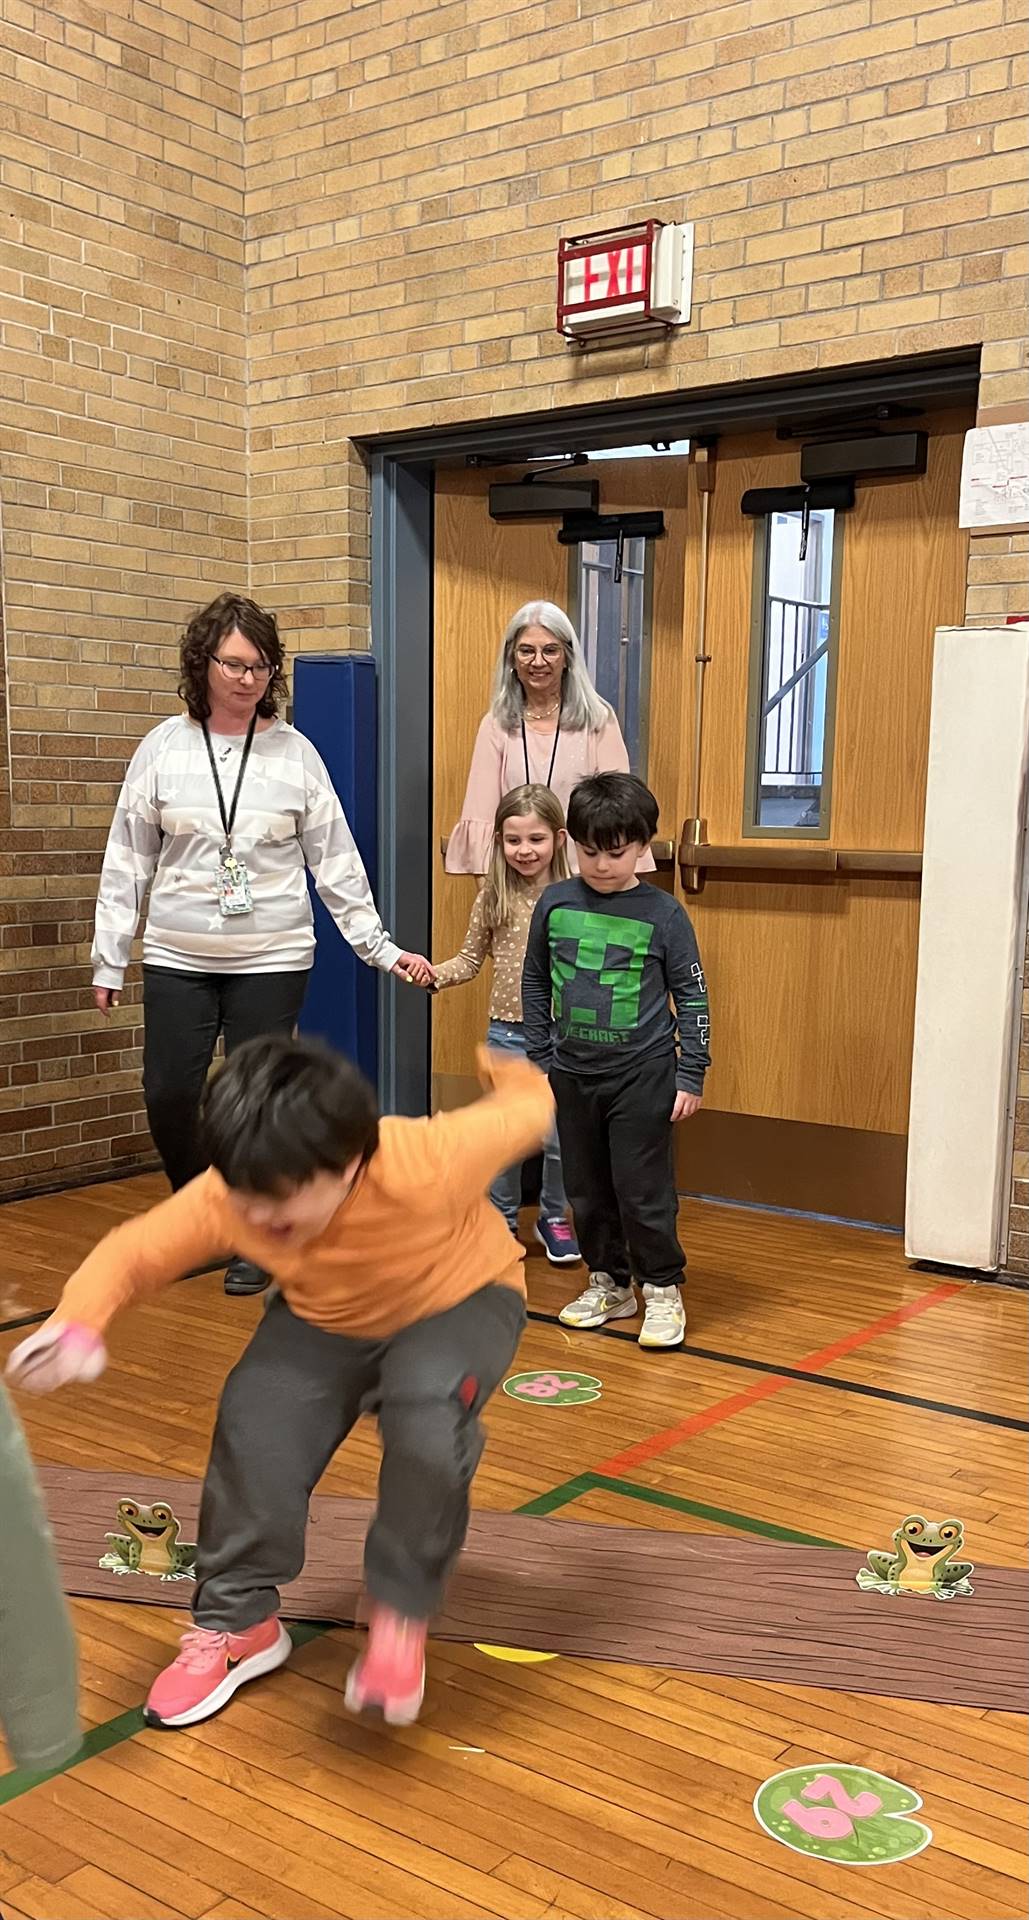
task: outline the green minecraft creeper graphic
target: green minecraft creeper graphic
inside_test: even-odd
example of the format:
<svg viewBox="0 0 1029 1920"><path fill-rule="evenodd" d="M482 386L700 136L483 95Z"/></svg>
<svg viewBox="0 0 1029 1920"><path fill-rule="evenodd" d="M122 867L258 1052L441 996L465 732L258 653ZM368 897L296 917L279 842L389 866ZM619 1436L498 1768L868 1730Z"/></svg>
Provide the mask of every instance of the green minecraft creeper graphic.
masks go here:
<svg viewBox="0 0 1029 1920"><path fill-rule="evenodd" d="M550 916L551 968L556 1019L583 1029L598 1026L597 1010L565 1005L578 975L595 975L598 986L611 990L610 1029L614 1032L632 1031L638 1024L644 961L652 946L654 928L651 923L557 907ZM561 943L568 943L574 949L569 958Z"/></svg>

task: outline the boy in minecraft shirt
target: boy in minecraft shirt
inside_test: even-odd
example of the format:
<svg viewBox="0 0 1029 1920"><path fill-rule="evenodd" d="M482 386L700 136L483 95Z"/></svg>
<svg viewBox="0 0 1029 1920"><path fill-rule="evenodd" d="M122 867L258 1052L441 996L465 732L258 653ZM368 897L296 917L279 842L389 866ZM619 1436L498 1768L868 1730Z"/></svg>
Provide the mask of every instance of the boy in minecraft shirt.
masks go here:
<svg viewBox="0 0 1029 1920"><path fill-rule="evenodd" d="M548 887L534 909L523 972L522 997L528 1057L549 1072L555 1097L566 1188L589 1278L586 1288L559 1316L569 1326L591 1329L638 1312L632 1277L642 1285L645 1313L640 1345L672 1348L686 1337L681 1290L685 1261L677 1236L677 1201L673 1155L673 1125L699 1109L709 1060L707 991L693 927L676 899L639 879L636 865L657 829L658 809L653 795L635 776L607 772L587 779L572 791L567 829L577 848L579 875Z"/></svg>

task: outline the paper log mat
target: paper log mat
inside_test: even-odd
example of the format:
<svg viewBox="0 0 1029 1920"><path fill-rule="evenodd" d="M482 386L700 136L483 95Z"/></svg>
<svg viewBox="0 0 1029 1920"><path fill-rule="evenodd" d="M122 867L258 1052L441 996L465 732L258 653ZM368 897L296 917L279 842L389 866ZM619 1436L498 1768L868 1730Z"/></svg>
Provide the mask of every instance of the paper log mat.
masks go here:
<svg viewBox="0 0 1029 1920"><path fill-rule="evenodd" d="M433 1637L464 1643L486 1642L581 1657L990 1709L1025 1711L1029 1681L1029 1575L1020 1570L976 1566L974 1595L947 1601L860 1591L854 1577L865 1556L855 1551L780 1545L734 1537L628 1529L481 1511L475 1515ZM106 1534L119 1531L118 1501L171 1504L184 1542L195 1541L200 1483L181 1477L46 1467L39 1469L67 1591L76 1595L188 1609L193 1581L100 1569ZM362 1546L373 1508L367 1501L316 1495L312 1503L305 1570L283 1593L284 1617L352 1623L360 1616Z"/></svg>

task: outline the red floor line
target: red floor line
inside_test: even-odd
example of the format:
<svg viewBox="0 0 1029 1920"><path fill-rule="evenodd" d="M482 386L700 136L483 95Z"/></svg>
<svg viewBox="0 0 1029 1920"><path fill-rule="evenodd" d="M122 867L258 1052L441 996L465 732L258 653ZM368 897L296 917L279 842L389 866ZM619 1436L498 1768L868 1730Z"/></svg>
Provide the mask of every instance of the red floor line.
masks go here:
<svg viewBox="0 0 1029 1920"><path fill-rule="evenodd" d="M788 1376L770 1375L746 1389L695 1413L673 1426L649 1437L591 1469L595 1474L617 1476L667 1451L685 1441L731 1418L764 1399L798 1382ZM962 1290L962 1283L944 1283L897 1309L792 1364L797 1368L814 1373L877 1337L902 1325Z"/></svg>

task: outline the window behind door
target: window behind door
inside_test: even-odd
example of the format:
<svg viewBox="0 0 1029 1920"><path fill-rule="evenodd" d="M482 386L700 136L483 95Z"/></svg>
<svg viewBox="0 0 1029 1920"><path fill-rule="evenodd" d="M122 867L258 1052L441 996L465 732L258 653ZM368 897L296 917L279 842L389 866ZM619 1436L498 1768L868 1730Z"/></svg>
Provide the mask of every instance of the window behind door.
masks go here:
<svg viewBox="0 0 1029 1920"><path fill-rule="evenodd" d="M632 770L646 780L653 566L653 541L633 536L622 541L620 580L617 541L585 542L571 549L571 587L572 617L579 632L588 671L598 692L615 711L624 737Z"/></svg>

